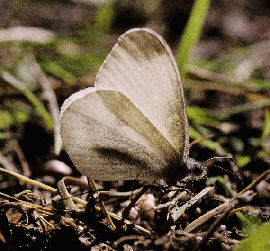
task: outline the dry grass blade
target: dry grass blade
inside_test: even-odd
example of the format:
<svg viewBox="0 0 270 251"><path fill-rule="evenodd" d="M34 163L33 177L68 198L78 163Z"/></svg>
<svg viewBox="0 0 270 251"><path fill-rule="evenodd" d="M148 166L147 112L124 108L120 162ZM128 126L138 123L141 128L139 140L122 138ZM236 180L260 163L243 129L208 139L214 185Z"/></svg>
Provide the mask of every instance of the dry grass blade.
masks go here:
<svg viewBox="0 0 270 251"><path fill-rule="evenodd" d="M178 222L177 221L185 211L188 208L193 205L205 196L214 192L214 187L207 187L204 189L198 194L191 199L181 207L180 208L176 213L174 220L174 222Z"/></svg>
<svg viewBox="0 0 270 251"><path fill-rule="evenodd" d="M46 215L53 215L57 212L60 213L60 211L45 206L37 205L35 204L24 200L18 199L12 196L10 196L4 193L0 192L0 197L1 197L12 202L5 202L5 201L0 203L0 207L17 206L23 209L34 209L38 211L40 213Z"/></svg>
<svg viewBox="0 0 270 251"><path fill-rule="evenodd" d="M19 172L17 168L13 162L11 161L0 152L0 163L2 166L8 170L15 172Z"/></svg>
<svg viewBox="0 0 270 251"><path fill-rule="evenodd" d="M57 189L62 199L62 201L66 209L69 209L67 210L72 211L79 212L80 210L74 203L72 199L72 197L68 191L66 187L65 182L66 180L70 180L69 179L68 175L67 177L62 178L57 184L58 189Z"/></svg>
<svg viewBox="0 0 270 251"><path fill-rule="evenodd" d="M36 27L30 27L16 26L18 27L14 27L0 30L0 42L17 41L28 41L42 43L46 43L50 41L54 38L54 33L45 29L40 28Z"/></svg>
<svg viewBox="0 0 270 251"><path fill-rule="evenodd" d="M54 123L54 152L57 156L60 153L62 145L62 139L60 133L60 112L59 107L57 101L57 99L50 82L47 78L45 74L42 70L39 65L34 59L31 55L31 58L30 69L37 80L40 84L43 90L45 96L49 104L50 113L51 113Z"/></svg>

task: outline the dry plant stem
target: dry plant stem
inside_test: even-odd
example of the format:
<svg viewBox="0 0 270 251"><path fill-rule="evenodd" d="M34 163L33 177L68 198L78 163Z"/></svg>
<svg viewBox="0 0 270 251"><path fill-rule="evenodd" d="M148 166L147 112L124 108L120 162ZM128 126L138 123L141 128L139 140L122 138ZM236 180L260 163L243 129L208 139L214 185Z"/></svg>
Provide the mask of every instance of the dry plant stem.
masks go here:
<svg viewBox="0 0 270 251"><path fill-rule="evenodd" d="M134 195L138 195L136 194L140 193L143 188L144 187L137 189L133 191L124 192L110 191L99 191L100 195L104 195L108 196L121 198L125 198L129 197L133 194Z"/></svg>
<svg viewBox="0 0 270 251"><path fill-rule="evenodd" d="M193 230L195 230L210 219L216 216L217 215L222 213L230 204L229 202L226 202L208 212L192 222L183 230L188 233L195 231Z"/></svg>
<svg viewBox="0 0 270 251"><path fill-rule="evenodd" d="M75 194L80 190L79 187L75 186L77 187L73 187L71 188L69 193L74 195L70 196L72 197L75 195L73 194ZM56 202L61 201L63 200L60 194L55 195L52 199L54 199L52 200ZM53 205L50 203L48 204L46 205Z"/></svg>
<svg viewBox="0 0 270 251"><path fill-rule="evenodd" d="M31 172L28 164L22 151L22 150L19 145L17 140L13 139L12 141L11 139L11 144L13 149L17 155L23 170L23 175L27 177L30 177L31 176Z"/></svg>
<svg viewBox="0 0 270 251"><path fill-rule="evenodd" d="M56 211L55 209L50 208L38 205L22 200L18 199L8 195L1 192L0 193L0 197L1 197L8 200L13 201L19 205L25 208L27 208L36 209L37 211L46 215L54 215ZM3 202L0 206L7 205L12 205L11 202Z"/></svg>
<svg viewBox="0 0 270 251"><path fill-rule="evenodd" d="M37 181L31 179L24 176L11 171L7 170L3 168L0 168L0 173L3 173L8 175L9 176L17 178L17 179L30 184L38 187L45 190L49 191L53 193L57 193L57 189L54 188ZM127 220L124 220L124 223L128 225L134 225L134 228L142 233L147 235L151 235L151 232L148 230ZM87 204L87 202L81 199L76 197L72 197L72 200L84 206L88 205ZM122 221L122 217L115 214L111 212L108 212L109 216L119 221ZM96 206L95 205L95 209L100 212L101 211L100 207ZM36 207L39 208L39 206Z"/></svg>
<svg viewBox="0 0 270 251"><path fill-rule="evenodd" d="M232 86L231 84L227 84L219 82L205 81L200 81L188 79L188 80L184 82L183 86L186 88L196 89L199 90L203 91L210 90L218 91L229 94L235 96L242 95L246 95L248 92L245 87Z"/></svg>
<svg viewBox="0 0 270 251"><path fill-rule="evenodd" d="M66 209L68 209L70 211L80 212L81 211L74 203L72 199L72 197L67 190L65 183L65 181L69 181L70 184L70 180L68 176L63 178L59 181L58 180L57 187L59 189L57 189L62 199L62 201Z"/></svg>
<svg viewBox="0 0 270 251"><path fill-rule="evenodd" d="M192 250L192 251L196 251L197 250L205 244L209 238L214 232L217 226L220 225L220 224L225 217L229 214L230 210L238 204L238 200L236 200L232 203L230 203L230 204L225 210L221 216L217 218L213 224L211 225L206 234L203 238Z"/></svg>
<svg viewBox="0 0 270 251"><path fill-rule="evenodd" d="M216 82L220 82L232 84L236 84L237 83L234 79L219 73L212 72L198 67L191 65L189 65L185 67L185 69L188 74L192 74L198 77L205 79L211 80Z"/></svg>
<svg viewBox="0 0 270 251"><path fill-rule="evenodd" d="M18 199L6 194L2 192L0 192L0 197L5 198L3 199L18 201Z"/></svg>
<svg viewBox="0 0 270 251"><path fill-rule="evenodd" d="M99 191L97 189L95 182L93 180L89 179L89 183L92 189L97 195L98 196L101 207L101 208L107 219L112 229L112 230L116 230L116 228L107 210L101 197L100 196Z"/></svg>
<svg viewBox="0 0 270 251"><path fill-rule="evenodd" d="M17 173L9 170L3 169L5 168L0 168L0 173L3 173L8 175L9 176L17 178L19 180L32 185L35 186L42 188L42 189L47 190L51 192L56 193L57 191L58 190L42 183L31 179Z"/></svg>
<svg viewBox="0 0 270 251"><path fill-rule="evenodd" d="M76 185L85 185L85 182L81 183L81 180L78 179L73 177L67 176L63 178L57 183L58 191L61 196L63 203L66 206L64 207L70 211L80 212L81 211L74 203L72 199L72 195L67 191L66 185L65 183ZM99 196L99 193L95 184L93 180L90 180L91 187L93 190L97 195L99 199L99 201L101 205L102 210L108 221L112 229L112 230L116 230L116 228L102 200Z"/></svg>
<svg viewBox="0 0 270 251"><path fill-rule="evenodd" d="M33 210L33 214L34 216L36 221L39 222L40 222L40 226L42 227L43 231L47 232L46 231L46 225L50 226L52 228L50 229L55 229L53 225L49 223L45 218L44 220L44 217L36 213L38 212L34 211Z"/></svg>
<svg viewBox="0 0 270 251"><path fill-rule="evenodd" d="M241 191L234 197L227 202L224 203L208 212L197 219L191 223L186 227L184 231L188 233L192 232L193 231L200 226L206 222L210 219L214 217L219 214L223 213L230 205L234 204L236 200L240 198L244 193L253 188L263 179L270 173L270 170L266 170L265 172L258 177L252 182L244 189Z"/></svg>
<svg viewBox="0 0 270 251"><path fill-rule="evenodd" d="M100 195L111 196L109 197L125 198L130 197L132 193L133 194L135 195L137 194L143 189L141 188L138 189L133 191L124 192L110 191L105 191L98 189L96 190L98 191ZM84 181L80 179L68 176L70 181L72 178L72 182L70 184L78 186L84 189L89 189L89 188L88 184ZM61 196L59 195L57 195L53 198L56 200L60 200L61 198ZM76 191L71 190L73 194ZM95 184L96 186L96 183Z"/></svg>
<svg viewBox="0 0 270 251"><path fill-rule="evenodd" d="M25 200L31 203L33 202L33 199L36 199L41 201L42 206L45 206L45 204L42 197L41 197L34 193L30 190L25 190L23 191L18 193L14 195L14 198L18 199Z"/></svg>
<svg viewBox="0 0 270 251"><path fill-rule="evenodd" d="M133 191L124 192L112 191L106 191L99 189L96 183L94 183L96 188L96 192L97 190L101 196L102 195L113 197L124 198L130 197L132 194L134 195L138 194L143 188L140 188ZM80 179L74 177L68 176L71 182L70 184L76 185L84 189L89 189L89 184L86 182Z"/></svg>
<svg viewBox="0 0 270 251"><path fill-rule="evenodd" d="M33 56L31 56L32 61L30 65L30 69L35 77L37 79L41 86L43 90L45 96L48 101L49 105L50 112L52 116L54 123L54 152L57 156L60 153L62 145L62 139L60 133L60 110L57 101L56 96L52 87L51 88L51 84L44 73L41 69L37 62L35 60Z"/></svg>
<svg viewBox="0 0 270 251"><path fill-rule="evenodd" d="M205 140L212 138L214 135L215 134L212 134L208 135L204 137L202 137L198 139L192 141L189 145L189 149L194 145L199 143Z"/></svg>

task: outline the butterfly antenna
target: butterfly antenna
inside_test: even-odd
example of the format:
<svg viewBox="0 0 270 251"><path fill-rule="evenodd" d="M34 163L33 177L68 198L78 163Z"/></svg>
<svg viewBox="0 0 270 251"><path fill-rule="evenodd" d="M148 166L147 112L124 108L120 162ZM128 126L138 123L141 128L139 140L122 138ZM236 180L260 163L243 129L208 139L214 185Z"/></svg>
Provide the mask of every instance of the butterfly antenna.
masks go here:
<svg viewBox="0 0 270 251"><path fill-rule="evenodd" d="M224 172L228 174L232 177L232 176L241 184L243 183L241 178L234 172L228 170L220 166L213 164L215 161L223 159L227 159L233 162L235 162L234 158L233 158L230 156L227 157L214 157L207 160L202 163L202 164L206 166L205 167L209 168L211 165L211 167L215 167L219 169L224 171Z"/></svg>
<svg viewBox="0 0 270 251"><path fill-rule="evenodd" d="M242 179L234 172L228 170L217 165L212 165L212 166L222 170L226 173L230 174L231 176L235 178L238 182L239 183L242 185L243 183Z"/></svg>
<svg viewBox="0 0 270 251"><path fill-rule="evenodd" d="M213 157L201 163L207 167L211 166L215 161L227 159L233 162L235 162L234 158L230 156L221 157L217 156L218 157Z"/></svg>

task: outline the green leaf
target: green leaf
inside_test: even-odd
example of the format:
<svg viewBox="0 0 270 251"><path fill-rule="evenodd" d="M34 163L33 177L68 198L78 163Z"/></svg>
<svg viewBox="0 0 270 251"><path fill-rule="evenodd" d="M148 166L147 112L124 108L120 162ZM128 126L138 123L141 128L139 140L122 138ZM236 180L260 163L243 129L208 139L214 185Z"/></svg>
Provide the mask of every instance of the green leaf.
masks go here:
<svg viewBox="0 0 270 251"><path fill-rule="evenodd" d="M66 83L70 83L70 84L74 82L75 81L75 77L73 75L58 64L56 62L50 61L44 64L43 65L44 71L51 74L51 75L55 76L60 79L61 79Z"/></svg>
<svg viewBox="0 0 270 251"><path fill-rule="evenodd" d="M89 53L83 53L85 54L80 54L72 56L62 55L57 54L47 55L41 55L40 63L44 71L51 74L56 77L62 79L64 82L71 83L78 77L89 73L97 70L104 60L105 56L104 52L97 55L93 55Z"/></svg>
<svg viewBox="0 0 270 251"><path fill-rule="evenodd" d="M0 129L5 129L9 127L12 123L12 119L11 115L8 111L4 110L0 110Z"/></svg>
<svg viewBox="0 0 270 251"><path fill-rule="evenodd" d="M203 141L199 143L203 145L204 145L211 150L212 150L216 151L218 148L221 149L221 146L217 143L211 140L207 139L208 140L203 140ZM199 139L205 137L202 135L192 127L190 125L189 130L189 134L190 138L194 140Z"/></svg>
<svg viewBox="0 0 270 251"><path fill-rule="evenodd" d="M262 140L265 140L270 133L270 114L268 109L266 109L265 112L265 116L264 127L261 137Z"/></svg>
<svg viewBox="0 0 270 251"><path fill-rule="evenodd" d="M86 32L85 36L82 37L82 41L83 40L89 39L88 43L89 45L89 42L94 45L98 44L102 45L104 41L104 35L109 32L109 31L114 20L115 14L114 6L115 0L108 0L110 1L106 1L106 3L99 5L94 16L94 23L92 27L90 27L90 32L86 31L84 32Z"/></svg>
<svg viewBox="0 0 270 251"><path fill-rule="evenodd" d="M254 233L253 233L247 238L240 243L234 250L235 251L251 251L258 250L265 251L270 250L270 222L267 222L256 228L255 227Z"/></svg>
<svg viewBox="0 0 270 251"><path fill-rule="evenodd" d="M177 55L176 56L176 61L178 65L180 72L181 78L185 78L184 68L189 59L189 57L190 53L197 43L200 37L202 29L207 13L210 4L210 0L196 0L193 6L190 16L183 33L180 43Z"/></svg>
<svg viewBox="0 0 270 251"><path fill-rule="evenodd" d="M6 129L12 126L14 126L25 122L28 121L29 117L29 114L25 111L21 109L12 109L12 111L10 112L6 110L0 110L0 129Z"/></svg>
<svg viewBox="0 0 270 251"><path fill-rule="evenodd" d="M229 187L227 183L224 179L224 178L220 176L215 176L217 177L212 177L208 179L207 184L208 186L213 185L218 186L223 192L224 196L228 198L232 198L234 195L232 191Z"/></svg>
<svg viewBox="0 0 270 251"><path fill-rule="evenodd" d="M211 123L220 122L219 120L215 119L215 118L214 114L209 111L209 110L202 108L194 106L188 106L187 109L187 114L188 118L192 120L198 124L203 125L210 125Z"/></svg>

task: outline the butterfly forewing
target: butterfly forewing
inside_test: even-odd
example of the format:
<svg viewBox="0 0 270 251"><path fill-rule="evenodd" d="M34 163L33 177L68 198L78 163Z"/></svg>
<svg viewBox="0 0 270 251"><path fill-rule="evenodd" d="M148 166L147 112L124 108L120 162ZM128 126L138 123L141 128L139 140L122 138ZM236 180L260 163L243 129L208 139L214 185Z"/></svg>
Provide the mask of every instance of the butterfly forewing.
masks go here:
<svg viewBox="0 0 270 251"><path fill-rule="evenodd" d="M178 154L180 162L185 162L188 155L188 124L186 114L182 88L178 69L170 49L162 37L148 28L137 28L129 31L121 36L102 66L99 71L95 84L98 89L119 91L127 97L152 123L156 127L172 146Z"/></svg>

